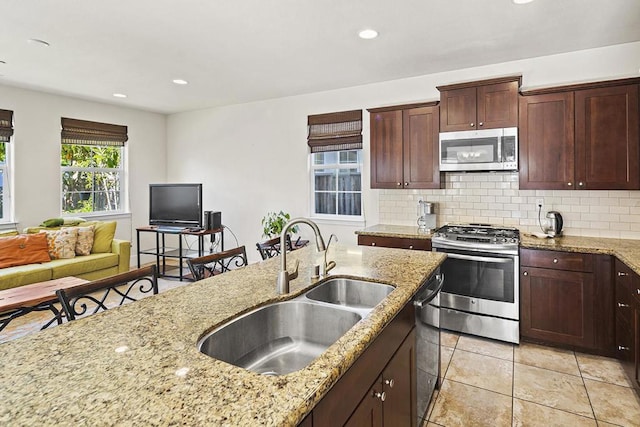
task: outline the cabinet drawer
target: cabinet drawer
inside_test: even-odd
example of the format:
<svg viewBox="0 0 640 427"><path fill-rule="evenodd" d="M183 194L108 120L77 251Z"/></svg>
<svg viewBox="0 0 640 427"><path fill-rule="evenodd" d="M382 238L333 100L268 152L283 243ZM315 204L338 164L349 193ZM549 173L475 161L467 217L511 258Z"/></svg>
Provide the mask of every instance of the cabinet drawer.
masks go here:
<svg viewBox="0 0 640 427"><path fill-rule="evenodd" d="M422 250L431 251L431 239L425 239L404 238L394 237L385 237L362 235L358 235L358 244L366 246L374 246L392 248L408 249L413 250Z"/></svg>
<svg viewBox="0 0 640 427"><path fill-rule="evenodd" d="M592 272L595 259L592 254L541 250L521 249L520 255L521 259L521 265L525 266L543 268L571 271Z"/></svg>
<svg viewBox="0 0 640 427"><path fill-rule="evenodd" d="M640 278L634 271L621 261L617 260L616 259L614 276L616 284L616 297L617 299L618 292L623 293L623 289L626 289L628 294L632 296L630 300L624 301L628 303L634 300L636 305L640 305Z"/></svg>

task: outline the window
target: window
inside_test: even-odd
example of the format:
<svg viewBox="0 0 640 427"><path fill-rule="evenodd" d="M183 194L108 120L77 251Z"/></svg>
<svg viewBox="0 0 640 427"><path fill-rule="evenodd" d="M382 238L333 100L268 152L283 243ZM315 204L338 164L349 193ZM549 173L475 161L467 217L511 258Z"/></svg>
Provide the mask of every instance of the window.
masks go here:
<svg viewBox="0 0 640 427"><path fill-rule="evenodd" d="M13 133L13 112L8 110L0 110L0 221L6 222L11 220L11 208L10 187L9 183L10 179L10 148L9 144Z"/></svg>
<svg viewBox="0 0 640 427"><path fill-rule="evenodd" d="M120 126L62 118L61 166L62 196L62 214L120 212L124 210L124 143L127 139L127 126Z"/></svg>
<svg viewBox="0 0 640 427"><path fill-rule="evenodd" d="M311 154L312 158L313 208L313 213L319 215L332 215L358 217L362 216L362 189L361 182L362 160L362 150L349 150L345 151L336 151Z"/></svg>

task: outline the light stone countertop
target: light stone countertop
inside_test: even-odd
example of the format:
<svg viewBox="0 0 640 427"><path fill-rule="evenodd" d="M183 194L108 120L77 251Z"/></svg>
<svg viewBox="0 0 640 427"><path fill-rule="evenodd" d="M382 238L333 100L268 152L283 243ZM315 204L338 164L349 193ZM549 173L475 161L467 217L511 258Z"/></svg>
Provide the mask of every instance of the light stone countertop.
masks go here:
<svg viewBox="0 0 640 427"><path fill-rule="evenodd" d="M302 420L380 332L412 297L423 281L431 275L444 259L444 255L431 252L337 245L329 249L328 259L338 262L330 276L363 278L395 285L396 289L366 317L306 368L283 376L262 376L214 359L199 352L195 345L202 335L238 315L271 302L295 297L311 286L310 267L319 259L314 247L292 252L288 257L291 269L294 259L300 259L300 276L291 282L291 293L282 297L275 294L275 281L280 259L275 258L169 291L0 345L0 425L22 426L45 425L108 425L129 426L138 425L293 426Z"/></svg>
<svg viewBox="0 0 640 427"><path fill-rule="evenodd" d="M640 275L640 240L593 237L567 236L540 239L528 233L521 233L520 247L523 248L572 252L578 252L613 255ZM407 226L378 224L356 232L356 234L382 237L425 238L430 239L432 235L419 232L416 226Z"/></svg>

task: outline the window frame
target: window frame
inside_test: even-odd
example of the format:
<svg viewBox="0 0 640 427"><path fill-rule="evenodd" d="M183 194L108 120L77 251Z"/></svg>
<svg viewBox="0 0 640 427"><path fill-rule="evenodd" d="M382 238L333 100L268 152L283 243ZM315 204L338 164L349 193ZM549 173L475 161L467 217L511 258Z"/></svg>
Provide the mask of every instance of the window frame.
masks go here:
<svg viewBox="0 0 640 427"><path fill-rule="evenodd" d="M314 156L323 152L309 153L308 158L309 165L310 211L310 216L315 219L328 220L347 222L363 222L365 218L364 215L364 196L363 177L364 151L362 148L352 149L332 151L328 151L324 153L334 152L338 153L338 163L332 163L314 164ZM316 204L315 171L321 169L355 169L360 171L360 191L340 191L336 188L334 192L337 198L340 193L360 193L360 215L329 214L319 213L316 212ZM357 152L358 161L355 163L339 163L340 152L348 152L353 151ZM336 207L339 205L336 199Z"/></svg>
<svg viewBox="0 0 640 427"><path fill-rule="evenodd" d="M126 158L127 152L126 145L118 146L107 144L102 145L98 144L67 144L61 143L59 157L61 161L63 145L73 145L97 147L110 147L120 149L120 157L119 168L84 167L66 166L60 165L60 211L62 217L69 216L75 216L82 215L83 217L115 215L127 213L126 195L127 193L126 189L127 181ZM119 176L119 189L118 193L120 202L119 208L115 210L97 211L93 210L89 212L67 212L63 211L64 203L63 204L64 196L63 177L65 172L87 172L91 173L110 172L117 172Z"/></svg>
<svg viewBox="0 0 640 427"><path fill-rule="evenodd" d="M5 152L5 160L4 164L0 164L0 170L3 176L2 189L2 193L1 197L2 201L2 213L0 217L0 224L7 224L13 222L13 203L12 190L11 186L13 178L12 174L13 170L12 164L13 154L13 136L11 136L9 142L4 142Z"/></svg>

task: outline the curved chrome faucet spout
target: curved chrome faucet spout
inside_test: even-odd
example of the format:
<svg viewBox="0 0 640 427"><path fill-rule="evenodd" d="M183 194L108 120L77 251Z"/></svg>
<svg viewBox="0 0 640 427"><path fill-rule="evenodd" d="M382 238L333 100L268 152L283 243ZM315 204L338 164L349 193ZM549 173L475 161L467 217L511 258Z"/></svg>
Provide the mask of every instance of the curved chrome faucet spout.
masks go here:
<svg viewBox="0 0 640 427"><path fill-rule="evenodd" d="M318 252L326 251L326 248L324 240L317 225L311 220L304 218L295 218L291 220L284 226L280 236L281 260L281 268L277 278L276 292L279 294L289 293L289 281L296 278L298 274L298 261L296 264L294 272L289 273L287 269L286 254L286 236L288 232L294 225L303 223L309 225L314 231L316 241L316 245Z"/></svg>

